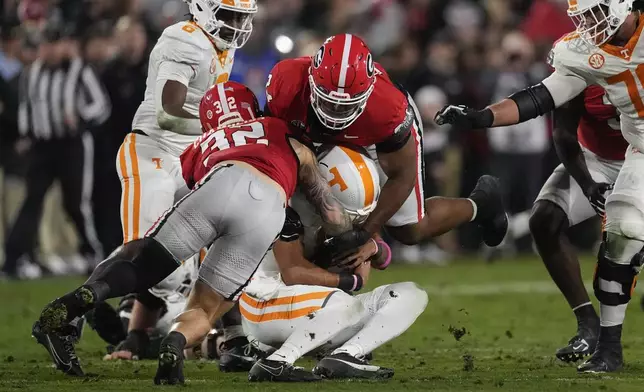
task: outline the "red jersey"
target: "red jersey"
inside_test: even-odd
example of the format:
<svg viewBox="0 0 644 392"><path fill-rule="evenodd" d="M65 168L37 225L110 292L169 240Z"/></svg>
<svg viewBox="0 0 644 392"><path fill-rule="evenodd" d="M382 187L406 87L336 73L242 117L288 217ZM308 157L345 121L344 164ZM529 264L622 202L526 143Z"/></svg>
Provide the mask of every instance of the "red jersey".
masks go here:
<svg viewBox="0 0 644 392"><path fill-rule="evenodd" d="M272 116L280 118L306 130L307 135L315 142L338 144L351 144L364 147L376 144L380 152L392 152L402 147L407 140L413 127L414 115L405 95L390 79L380 64L375 63L376 73L376 82L362 114L347 128L334 135L324 134L318 131L323 128L310 105L311 90L309 79L310 56L280 61L271 71L266 88L268 113Z"/></svg>
<svg viewBox="0 0 644 392"><path fill-rule="evenodd" d="M211 130L205 133L185 150L181 156L182 174L188 186L192 189L214 166L223 161L235 160L248 163L280 185L284 190L288 199L293 194L297 182L298 160L288 140L292 133L287 123L279 119L262 117L252 121L243 122L220 128Z"/></svg>
<svg viewBox="0 0 644 392"><path fill-rule="evenodd" d="M583 93L584 97L585 110L579 122L577 133L579 143L584 147L603 159L612 160L624 160L625 152L629 144L624 139L620 130L619 115L616 109L606 100L605 92L603 88L597 85L592 85L587 87Z"/></svg>

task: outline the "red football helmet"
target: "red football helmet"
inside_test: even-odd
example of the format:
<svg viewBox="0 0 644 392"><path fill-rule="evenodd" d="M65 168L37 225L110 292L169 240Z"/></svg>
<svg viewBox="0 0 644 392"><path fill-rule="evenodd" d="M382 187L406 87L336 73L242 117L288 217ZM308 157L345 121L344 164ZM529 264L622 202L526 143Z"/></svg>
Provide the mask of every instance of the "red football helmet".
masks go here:
<svg viewBox="0 0 644 392"><path fill-rule="evenodd" d="M253 120L261 115L258 102L254 93L246 86L236 82L228 81L226 82L217 84L208 90L200 102L199 115L204 132L212 129L230 125L239 122Z"/></svg>
<svg viewBox="0 0 644 392"><path fill-rule="evenodd" d="M309 70L309 79L311 90L311 105L321 123L327 128L333 131L340 131L346 128L356 120L364 110L368 99L373 90L376 81L374 61L368 47L359 37L349 34L340 34L327 39L313 58Z"/></svg>

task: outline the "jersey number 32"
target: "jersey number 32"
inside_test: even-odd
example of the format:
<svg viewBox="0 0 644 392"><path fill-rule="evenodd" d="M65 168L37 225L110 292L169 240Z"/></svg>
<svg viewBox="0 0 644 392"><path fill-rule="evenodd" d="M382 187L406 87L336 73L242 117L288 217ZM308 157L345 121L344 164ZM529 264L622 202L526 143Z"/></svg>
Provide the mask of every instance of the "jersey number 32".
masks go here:
<svg viewBox="0 0 644 392"><path fill-rule="evenodd" d="M224 150L232 147L236 147L251 144L262 144L268 146L268 139L264 138L265 134L263 123L255 122L246 123L228 126L224 128L216 130L212 130L200 138L197 142L201 149L202 154L209 150Z"/></svg>

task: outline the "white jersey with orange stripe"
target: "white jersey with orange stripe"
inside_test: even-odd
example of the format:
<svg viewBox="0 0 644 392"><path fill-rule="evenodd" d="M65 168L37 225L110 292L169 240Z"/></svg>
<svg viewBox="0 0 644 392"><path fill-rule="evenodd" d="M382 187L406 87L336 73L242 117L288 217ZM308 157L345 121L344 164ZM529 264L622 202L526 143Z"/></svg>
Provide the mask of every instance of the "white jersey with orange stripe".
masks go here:
<svg viewBox="0 0 644 392"><path fill-rule="evenodd" d="M542 82L551 93L557 107L578 95L588 85L599 84L605 91L609 102L619 110L622 135L628 142L639 150L644 151L644 40L641 36L644 26L644 15L640 15L638 28L624 46L617 46L607 43L597 46L589 44L576 33L567 34L555 44L548 60L556 71Z"/></svg>
<svg viewBox="0 0 644 392"><path fill-rule="evenodd" d="M190 135L176 133L171 130L162 130L156 117L161 109L161 91L166 80L175 80L185 85L188 89L186 98L183 108L198 118L201 98L212 85L227 81L233 65L235 50L219 51L209 37L196 24L186 21L174 24L165 29L152 51L150 55L144 100L139 107L133 120L132 129L140 130L155 140L161 148L177 156L200 135L201 131L198 121L194 123L195 130L188 130Z"/></svg>

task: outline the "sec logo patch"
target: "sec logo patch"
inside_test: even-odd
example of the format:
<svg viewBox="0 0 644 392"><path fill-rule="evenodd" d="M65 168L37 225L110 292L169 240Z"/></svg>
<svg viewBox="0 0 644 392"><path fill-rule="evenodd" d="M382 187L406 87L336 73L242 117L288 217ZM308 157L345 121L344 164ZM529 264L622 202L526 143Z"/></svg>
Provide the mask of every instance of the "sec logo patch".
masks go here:
<svg viewBox="0 0 644 392"><path fill-rule="evenodd" d="M605 63L605 59L603 55L599 53L595 53L589 57L589 64L592 68L596 69L600 69L604 64Z"/></svg>

